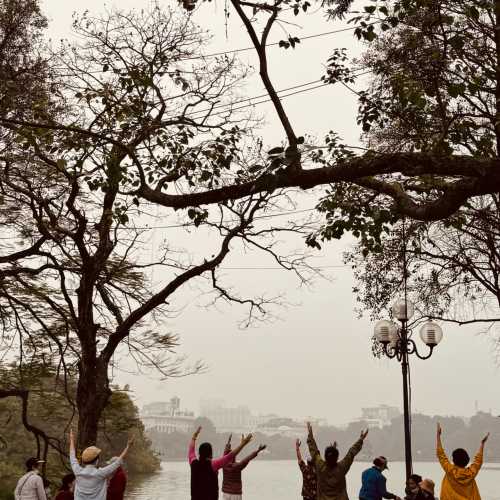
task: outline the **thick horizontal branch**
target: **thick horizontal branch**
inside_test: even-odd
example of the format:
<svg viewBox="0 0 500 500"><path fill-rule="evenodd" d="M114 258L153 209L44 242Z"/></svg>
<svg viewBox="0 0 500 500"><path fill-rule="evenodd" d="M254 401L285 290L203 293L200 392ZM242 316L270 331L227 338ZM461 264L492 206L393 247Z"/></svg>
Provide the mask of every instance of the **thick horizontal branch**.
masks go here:
<svg viewBox="0 0 500 500"><path fill-rule="evenodd" d="M391 197L401 212L412 218L422 220L438 220L450 216L470 197L500 192L500 159L482 159L465 156L438 157L422 153L396 153L390 154L367 155L350 160L341 164L323 168L284 170L272 175L266 174L253 181L229 185L213 190L178 195L163 193L144 185L139 188L138 195L151 202L177 209L218 203L228 200L238 199L261 192L271 192L277 189L295 187L310 189L316 186L347 182L358 184ZM427 175L434 175L452 179L439 198L420 204L411 198L398 183L387 180L379 180L374 177L390 174L401 174L408 177L417 177Z"/></svg>

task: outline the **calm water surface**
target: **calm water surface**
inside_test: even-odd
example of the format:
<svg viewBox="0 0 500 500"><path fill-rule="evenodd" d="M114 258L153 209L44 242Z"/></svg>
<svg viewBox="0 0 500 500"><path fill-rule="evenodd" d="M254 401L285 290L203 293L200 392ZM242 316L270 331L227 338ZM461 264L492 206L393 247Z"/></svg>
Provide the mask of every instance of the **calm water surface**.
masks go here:
<svg viewBox="0 0 500 500"><path fill-rule="evenodd" d="M301 478L296 461L269 461L259 460L251 463L243 473L243 499L248 500L301 500L300 493ZM182 462L163 462L160 472L131 486L125 500L189 500L189 466ZM493 464L491 469L486 468L481 471L478 478L478 482L481 494L483 500L500 500L500 464ZM390 470L386 471L388 490L403 497L404 486L402 480L405 474L404 463L390 463ZM366 463L354 462L348 477L348 491L352 500L357 499L362 471L370 465ZM442 472L439 464L429 463L414 463L415 472L434 480L438 487L442 477Z"/></svg>

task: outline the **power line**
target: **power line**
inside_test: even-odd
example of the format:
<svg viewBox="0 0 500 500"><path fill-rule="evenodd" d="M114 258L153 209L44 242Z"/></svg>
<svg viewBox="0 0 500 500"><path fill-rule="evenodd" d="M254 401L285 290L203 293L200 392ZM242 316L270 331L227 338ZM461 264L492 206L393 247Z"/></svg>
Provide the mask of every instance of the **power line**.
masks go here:
<svg viewBox="0 0 500 500"><path fill-rule="evenodd" d="M236 111L272 101L270 98L257 102L234 108L231 107L234 105L263 97L270 94L262 94L261 96L257 96L226 104L222 104L210 109L214 109L216 107L225 107L229 108L216 113L210 114L210 117L217 116L227 113L229 111ZM320 88L329 85L333 85L330 83L322 83L322 84L286 94L278 97L280 99L302 93ZM319 82L323 80L317 80L285 89L277 90L277 94L296 88L299 88ZM188 117L193 117L193 115L202 114L209 111L209 109L205 110L194 111L190 114L187 114ZM358 74L354 74L353 77L359 77L373 72L371 69ZM340 82L350 90L352 90L342 82ZM195 118L199 118L196 115Z"/></svg>
<svg viewBox="0 0 500 500"><path fill-rule="evenodd" d="M196 110L189 114L190 117L193 114L198 114L198 113L202 114L217 108L230 106L257 99L270 96L267 92L266 93L236 101L232 103L223 103L201 110ZM278 93L299 88L318 83L323 80L319 79L319 80L312 81L290 87L276 91Z"/></svg>
<svg viewBox="0 0 500 500"><path fill-rule="evenodd" d="M254 46L231 50L229 51L224 51L213 53L208 54L201 56L196 56L188 58L182 59L180 61L187 60L191 60L202 59L210 57L215 57L230 54L243 52L251 50L256 50ZM303 37L299 37L300 41L326 36L342 32L352 31L358 28L355 26L340 29L307 36ZM265 45L266 47L277 46L281 43L279 42L273 42ZM373 25L380 23L380 20L375 22L368 24Z"/></svg>
<svg viewBox="0 0 500 500"><path fill-rule="evenodd" d="M250 46L232 50L212 53L184 58L179 59L178 62L193 60L197 60L225 55L238 53L252 50L256 50L254 46ZM356 30L358 28L355 26L344 28L316 34L300 37L300 41L313 39L338 33ZM280 42L275 42L264 45L267 47L279 46ZM106 73L101 70L96 70L94 71L90 71L87 73L93 74ZM376 21L368 25L380 24L380 21ZM74 75L69 74L67 75L59 75L63 77Z"/></svg>

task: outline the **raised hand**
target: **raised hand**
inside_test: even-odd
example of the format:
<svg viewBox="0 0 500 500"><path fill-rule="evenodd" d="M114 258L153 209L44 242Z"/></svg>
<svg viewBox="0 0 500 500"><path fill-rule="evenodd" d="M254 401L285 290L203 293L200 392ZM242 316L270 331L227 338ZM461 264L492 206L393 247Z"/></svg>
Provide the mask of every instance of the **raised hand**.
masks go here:
<svg viewBox="0 0 500 500"><path fill-rule="evenodd" d="M312 427L310 422L307 422L306 425L307 425L307 429L309 434L312 434L313 430L312 432Z"/></svg>
<svg viewBox="0 0 500 500"><path fill-rule="evenodd" d="M258 453L259 453L267 448L267 445L259 445L258 449Z"/></svg>
<svg viewBox="0 0 500 500"><path fill-rule="evenodd" d="M369 431L368 427L364 432L362 429L360 436L360 437L363 441L367 436L369 432Z"/></svg>
<svg viewBox="0 0 500 500"><path fill-rule="evenodd" d="M227 445L230 445L231 444L232 434L233 433L231 433L228 438Z"/></svg>
<svg viewBox="0 0 500 500"><path fill-rule="evenodd" d="M440 424L438 421L437 426L437 436L440 437L441 437L442 433L442 429Z"/></svg>
<svg viewBox="0 0 500 500"><path fill-rule="evenodd" d="M481 443L484 445L488 439L490 434L491 433L487 433L485 437L481 440Z"/></svg>
<svg viewBox="0 0 500 500"><path fill-rule="evenodd" d="M127 444L127 448L129 448L134 445L135 440L135 436L130 436L128 439Z"/></svg>
<svg viewBox="0 0 500 500"><path fill-rule="evenodd" d="M253 435L251 433L246 436L242 435L242 443L247 444L253 439Z"/></svg>
<svg viewBox="0 0 500 500"><path fill-rule="evenodd" d="M192 437L193 441L194 440L195 442L198 437L202 429L201 425L200 427L198 427L196 431L194 433Z"/></svg>
<svg viewBox="0 0 500 500"><path fill-rule="evenodd" d="M299 449L301 445L301 443L300 439L296 439L296 443L295 444L297 449Z"/></svg>

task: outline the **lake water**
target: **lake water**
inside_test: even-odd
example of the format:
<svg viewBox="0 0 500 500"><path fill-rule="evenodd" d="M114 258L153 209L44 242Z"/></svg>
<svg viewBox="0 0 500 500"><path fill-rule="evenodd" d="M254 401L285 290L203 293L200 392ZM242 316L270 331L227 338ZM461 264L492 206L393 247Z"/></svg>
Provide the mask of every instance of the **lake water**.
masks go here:
<svg viewBox="0 0 500 500"><path fill-rule="evenodd" d="M300 500L301 476L296 461L270 461L258 460L251 463L243 473L243 496L245 500ZM163 462L161 471L156 474L134 484L130 486L126 500L190 500L190 470L186 462ZM500 464L492 464L491 466L485 465L478 476L478 483L481 494L483 500L500 500ZM405 469L404 463L389 463L390 469L386 473L388 490L403 497ZM363 470L370 466L366 463L354 462L348 476L348 490L350 498L354 500L358 498L361 474ZM433 479L436 483L438 496L442 473L440 466L436 463L414 463L414 471L425 477ZM222 479L220 473L219 484Z"/></svg>

